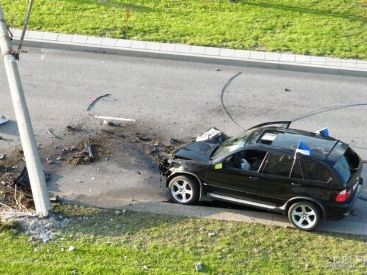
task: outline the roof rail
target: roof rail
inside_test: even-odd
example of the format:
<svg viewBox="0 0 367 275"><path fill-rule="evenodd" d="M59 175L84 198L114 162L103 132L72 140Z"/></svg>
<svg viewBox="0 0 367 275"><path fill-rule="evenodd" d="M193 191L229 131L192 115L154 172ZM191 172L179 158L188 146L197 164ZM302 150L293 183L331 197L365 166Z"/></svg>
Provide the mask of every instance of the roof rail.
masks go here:
<svg viewBox="0 0 367 275"><path fill-rule="evenodd" d="M291 123L293 122L291 121L275 121L271 122L267 122L259 124L256 125L246 130L254 129L255 128L259 128L265 126L277 124L284 124L286 129L288 129L289 128Z"/></svg>

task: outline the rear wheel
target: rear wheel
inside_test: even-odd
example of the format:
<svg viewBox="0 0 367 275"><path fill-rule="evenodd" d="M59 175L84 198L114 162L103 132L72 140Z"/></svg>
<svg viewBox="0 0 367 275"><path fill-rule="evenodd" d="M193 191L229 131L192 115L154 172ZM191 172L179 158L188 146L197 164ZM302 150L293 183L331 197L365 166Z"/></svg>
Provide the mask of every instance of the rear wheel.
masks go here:
<svg viewBox="0 0 367 275"><path fill-rule="evenodd" d="M297 202L292 205L291 206L288 211L288 217L290 221L293 225L299 229L307 231L309 231L315 228L319 221L320 217L320 212L318 207L313 203L305 201L300 201L302 202Z"/></svg>
<svg viewBox="0 0 367 275"><path fill-rule="evenodd" d="M184 176L177 176L170 181L169 186L171 196L174 201L181 204L191 204L197 202L199 197L199 192L200 192L198 184L195 180L190 177Z"/></svg>

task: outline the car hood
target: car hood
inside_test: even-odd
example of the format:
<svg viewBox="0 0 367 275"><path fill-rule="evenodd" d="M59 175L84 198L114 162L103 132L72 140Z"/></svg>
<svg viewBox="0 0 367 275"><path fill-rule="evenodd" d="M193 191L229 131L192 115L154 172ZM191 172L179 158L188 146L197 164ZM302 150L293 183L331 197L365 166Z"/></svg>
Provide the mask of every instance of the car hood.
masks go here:
<svg viewBox="0 0 367 275"><path fill-rule="evenodd" d="M210 157L212 153L220 144L221 143L216 143L201 141L197 142L193 142L182 146L173 151L172 154L175 158L176 157L184 159L193 160L202 162L206 162L210 161Z"/></svg>

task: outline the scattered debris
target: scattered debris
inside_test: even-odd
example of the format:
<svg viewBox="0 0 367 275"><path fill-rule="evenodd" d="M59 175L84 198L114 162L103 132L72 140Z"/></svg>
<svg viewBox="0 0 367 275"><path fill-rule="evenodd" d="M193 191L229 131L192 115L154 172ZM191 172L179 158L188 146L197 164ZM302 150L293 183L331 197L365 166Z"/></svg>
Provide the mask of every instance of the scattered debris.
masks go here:
<svg viewBox="0 0 367 275"><path fill-rule="evenodd" d="M21 187L26 188L30 188L30 182L27 169L25 166L22 171L18 177L15 181L15 184Z"/></svg>
<svg viewBox="0 0 367 275"><path fill-rule="evenodd" d="M94 143L96 142L96 140L90 139L85 141L81 141L77 147L73 146L65 147L63 150L64 156L67 157L67 162L73 166L77 166L83 164L85 165L90 164L95 160L97 159L98 151L98 150L93 149L97 147ZM72 156L68 156L71 152Z"/></svg>
<svg viewBox="0 0 367 275"><path fill-rule="evenodd" d="M80 127L77 127L69 125L67 127L66 125L66 130L69 132L78 132L82 130Z"/></svg>
<svg viewBox="0 0 367 275"><path fill-rule="evenodd" d="M88 152L88 156L93 159L94 159L93 149L91 144L85 143L85 151Z"/></svg>
<svg viewBox="0 0 367 275"><path fill-rule="evenodd" d="M0 154L0 160L4 160L6 158L6 154L2 154L1 156Z"/></svg>
<svg viewBox="0 0 367 275"><path fill-rule="evenodd" d="M203 270L203 266L201 262L196 262L195 265L195 270L199 272Z"/></svg>
<svg viewBox="0 0 367 275"><path fill-rule="evenodd" d="M4 211L0 213L0 219L6 221L13 221L19 223L20 227L25 233L31 237L30 241L36 241L40 240L44 242L48 242L56 237L56 229L66 228L70 220L59 216L52 215L46 218L40 218L35 214L27 212L9 211Z"/></svg>
<svg viewBox="0 0 367 275"><path fill-rule="evenodd" d="M212 232L209 232L208 234L208 238L209 236L210 238L216 236L216 233Z"/></svg>
<svg viewBox="0 0 367 275"><path fill-rule="evenodd" d="M152 140L152 138L145 134L137 133L136 136L139 140L148 142Z"/></svg>
<svg viewBox="0 0 367 275"><path fill-rule="evenodd" d="M148 266L146 265L144 265L143 268L144 270L148 270Z"/></svg>
<svg viewBox="0 0 367 275"><path fill-rule="evenodd" d="M227 139L229 137L221 131L214 127L213 127L209 129L204 133L196 138L196 141L212 141L216 143L220 142L220 143Z"/></svg>
<svg viewBox="0 0 367 275"><path fill-rule="evenodd" d="M174 138L171 138L170 140L170 144L176 145L180 143L180 141Z"/></svg>
<svg viewBox="0 0 367 275"><path fill-rule="evenodd" d="M285 92L291 92L293 90L286 88L285 87Z"/></svg>
<svg viewBox="0 0 367 275"><path fill-rule="evenodd" d="M115 215L121 215L121 211L117 210L115 211Z"/></svg>
<svg viewBox="0 0 367 275"><path fill-rule="evenodd" d="M53 195L55 196L50 196L50 201L55 203L60 201L60 197L57 195Z"/></svg>
<svg viewBox="0 0 367 275"><path fill-rule="evenodd" d="M47 128L47 133L53 138L58 138L54 133L53 129L49 128L48 130Z"/></svg>
<svg viewBox="0 0 367 275"><path fill-rule="evenodd" d="M68 251L71 252L76 250L75 246L69 246Z"/></svg>
<svg viewBox="0 0 367 275"><path fill-rule="evenodd" d="M114 127L119 126L119 125L113 122L107 120L103 120L103 124L109 126Z"/></svg>
<svg viewBox="0 0 367 275"><path fill-rule="evenodd" d="M95 118L98 119L100 119L106 121L113 121L130 122L136 122L136 120L135 119L123 118L116 117L102 116L97 116L96 114Z"/></svg>
<svg viewBox="0 0 367 275"><path fill-rule="evenodd" d="M97 102L106 97L110 96L112 94L106 94L101 96L100 96L96 98L96 99L91 102L87 109L87 111L91 111L93 109Z"/></svg>
<svg viewBox="0 0 367 275"><path fill-rule="evenodd" d="M8 118L2 115L0 115L0 125L7 123L9 120Z"/></svg>
<svg viewBox="0 0 367 275"><path fill-rule="evenodd" d="M220 68L216 68L216 71L221 71L221 69Z"/></svg>

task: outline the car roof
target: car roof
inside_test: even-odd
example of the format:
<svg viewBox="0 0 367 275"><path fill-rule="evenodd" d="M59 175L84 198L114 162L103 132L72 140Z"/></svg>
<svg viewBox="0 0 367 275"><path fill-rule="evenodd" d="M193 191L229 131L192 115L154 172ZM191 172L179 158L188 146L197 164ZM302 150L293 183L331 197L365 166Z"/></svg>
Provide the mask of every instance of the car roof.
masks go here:
<svg viewBox="0 0 367 275"><path fill-rule="evenodd" d="M254 128L253 137L249 140L248 145L252 145L256 147L260 146L266 148L272 148L291 153L294 153L297 148L300 141L307 145L311 149L311 153L310 157L322 160L327 160L334 162L344 153L348 146L339 140L331 137L325 137L315 133L307 131L289 128L269 126L267 127Z"/></svg>

